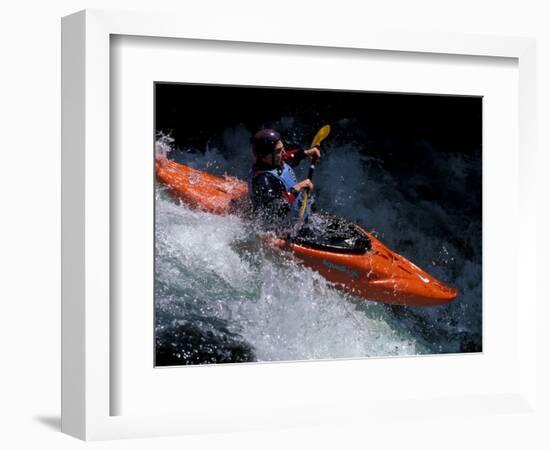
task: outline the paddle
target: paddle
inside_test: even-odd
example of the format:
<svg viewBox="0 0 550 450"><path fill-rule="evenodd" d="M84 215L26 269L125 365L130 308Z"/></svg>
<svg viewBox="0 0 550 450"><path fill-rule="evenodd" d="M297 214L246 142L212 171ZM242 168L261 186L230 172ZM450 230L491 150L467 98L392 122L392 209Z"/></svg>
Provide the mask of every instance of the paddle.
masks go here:
<svg viewBox="0 0 550 450"><path fill-rule="evenodd" d="M320 128L313 139L312 143L310 148L317 146L329 135L331 129L330 125L326 125ZM305 211L307 206L308 196L308 191L304 192L303 200L297 224L297 229L301 228ZM313 157L310 165L307 178L311 181L315 170L315 166L317 158Z"/></svg>

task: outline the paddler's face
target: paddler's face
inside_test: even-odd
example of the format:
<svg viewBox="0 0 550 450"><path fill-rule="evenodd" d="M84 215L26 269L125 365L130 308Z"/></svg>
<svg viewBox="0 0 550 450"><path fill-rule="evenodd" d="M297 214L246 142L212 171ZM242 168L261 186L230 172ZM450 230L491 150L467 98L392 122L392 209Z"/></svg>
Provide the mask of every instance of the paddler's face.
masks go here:
<svg viewBox="0 0 550 450"><path fill-rule="evenodd" d="M283 162L284 146L283 142L280 139L275 145L273 152L269 153L262 157L261 156L261 161L266 164L272 167L281 167Z"/></svg>
<svg viewBox="0 0 550 450"><path fill-rule="evenodd" d="M276 167L280 167L282 165L284 149L284 145L282 141L280 140L276 142L275 148L273 154L273 160L272 164Z"/></svg>

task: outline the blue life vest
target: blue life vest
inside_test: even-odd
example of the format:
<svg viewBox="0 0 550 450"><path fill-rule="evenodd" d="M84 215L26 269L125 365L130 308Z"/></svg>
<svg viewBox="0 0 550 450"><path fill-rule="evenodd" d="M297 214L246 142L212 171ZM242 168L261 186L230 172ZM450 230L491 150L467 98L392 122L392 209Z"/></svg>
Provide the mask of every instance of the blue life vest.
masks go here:
<svg viewBox="0 0 550 450"><path fill-rule="evenodd" d="M252 181L254 177L260 174L269 173L283 184L287 192L289 192L293 186L297 184L296 176L291 166L284 162L282 168L276 168L269 170L257 171L251 170L249 176L248 182L249 188L249 192L252 193ZM289 201L290 207L290 213L294 223L299 217L300 211L302 207L304 194L302 190L293 202ZM308 196L308 201L306 209L304 213L304 222L310 214L311 196Z"/></svg>

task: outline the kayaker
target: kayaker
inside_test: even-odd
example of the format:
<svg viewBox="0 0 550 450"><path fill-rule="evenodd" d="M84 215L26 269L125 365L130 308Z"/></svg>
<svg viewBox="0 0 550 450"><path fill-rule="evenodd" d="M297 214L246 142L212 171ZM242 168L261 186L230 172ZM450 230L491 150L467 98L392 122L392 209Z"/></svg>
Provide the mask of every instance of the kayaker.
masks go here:
<svg viewBox="0 0 550 450"><path fill-rule="evenodd" d="M249 190L253 210L262 222L264 227L268 229L278 230L289 227L297 221L302 203L303 190L313 191L313 183L308 179L298 182L292 167L296 166L305 158L315 158L319 159L321 155L318 147L313 147L306 150L300 149L286 150L280 133L272 129L262 129L255 134L252 139L252 150L255 160L249 175ZM304 217L306 222L309 212L309 202Z"/></svg>

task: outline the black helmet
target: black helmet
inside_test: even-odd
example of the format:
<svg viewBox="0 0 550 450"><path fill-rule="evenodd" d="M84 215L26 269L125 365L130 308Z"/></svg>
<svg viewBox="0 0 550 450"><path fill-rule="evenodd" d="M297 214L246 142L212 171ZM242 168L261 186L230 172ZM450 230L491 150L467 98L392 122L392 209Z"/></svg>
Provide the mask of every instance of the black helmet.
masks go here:
<svg viewBox="0 0 550 450"><path fill-rule="evenodd" d="M252 149L253 153L257 156L264 156L274 151L276 145L279 140L281 140L281 135L276 131L272 129L262 129L255 134L252 139Z"/></svg>

